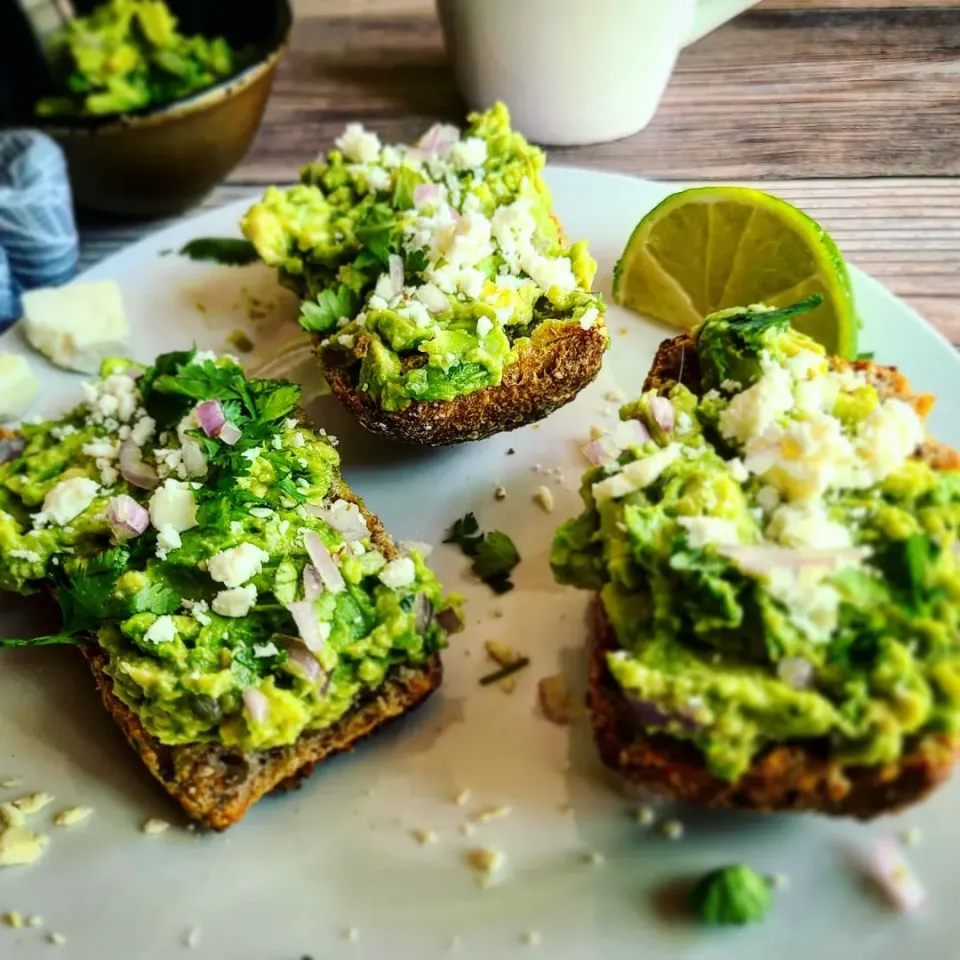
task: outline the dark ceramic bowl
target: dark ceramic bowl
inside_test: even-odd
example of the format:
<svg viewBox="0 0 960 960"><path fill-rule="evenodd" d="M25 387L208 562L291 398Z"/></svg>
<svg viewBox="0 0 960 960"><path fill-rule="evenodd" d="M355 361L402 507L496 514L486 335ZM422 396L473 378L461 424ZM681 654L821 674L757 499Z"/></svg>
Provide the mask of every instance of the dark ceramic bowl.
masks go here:
<svg viewBox="0 0 960 960"><path fill-rule="evenodd" d="M279 59L284 51L292 24L290 0L167 0L185 34L224 35L235 48L256 47L258 58L231 77L186 99L121 115L70 119L34 117L31 109L36 97L30 96L30 115L26 115L22 94L18 111L8 109L6 124L42 129L59 143L67 156L74 198L78 207L127 216L160 216L178 213L198 202L241 161L258 132ZM92 4L74 3L79 11ZM25 87L20 73L19 91Z"/></svg>

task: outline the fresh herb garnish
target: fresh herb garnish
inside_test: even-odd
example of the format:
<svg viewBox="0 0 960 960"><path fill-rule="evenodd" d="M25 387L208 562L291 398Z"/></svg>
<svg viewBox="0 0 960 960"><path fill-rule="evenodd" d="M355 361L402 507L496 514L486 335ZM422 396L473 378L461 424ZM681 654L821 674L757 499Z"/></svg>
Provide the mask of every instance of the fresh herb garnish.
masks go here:
<svg viewBox="0 0 960 960"><path fill-rule="evenodd" d="M406 252L405 257L405 273L416 275L422 274L426 270L429 265L429 260L424 249L414 249Z"/></svg>
<svg viewBox="0 0 960 960"><path fill-rule="evenodd" d="M857 361L872 361L876 354L872 351L864 351L856 354L855 359Z"/></svg>
<svg viewBox="0 0 960 960"><path fill-rule="evenodd" d="M498 682L527 667L530 663L530 659L526 657L522 657L510 663L505 665L496 671L483 677L479 681L480 685L486 686Z"/></svg>
<svg viewBox="0 0 960 960"><path fill-rule="evenodd" d="M384 267L388 266L389 256L391 252L392 236L396 221L395 214L388 205L380 203L370 206L363 218L358 224L355 230L356 237L379 262Z"/></svg>
<svg viewBox="0 0 960 960"><path fill-rule="evenodd" d="M414 191L418 184L422 182L418 174L409 167L404 166L399 169L393 194L393 205L395 209L402 210L414 208Z"/></svg>
<svg viewBox="0 0 960 960"><path fill-rule="evenodd" d="M260 259L255 247L250 241L244 239L230 238L198 238L189 242L179 251L180 255L188 257L196 261L210 261L229 266L245 266L256 262Z"/></svg>
<svg viewBox="0 0 960 960"><path fill-rule="evenodd" d="M346 284L341 284L337 290L327 289L320 291L315 302L305 301L301 304L300 323L308 332L327 333L335 328L339 320L352 317L356 311L357 301L356 294Z"/></svg>
<svg viewBox="0 0 960 960"><path fill-rule="evenodd" d="M454 523L443 542L457 544L466 556L473 558L472 572L498 594L504 594L513 589L514 585L509 576L520 561L520 556L511 538L501 531L492 531L487 534L481 533L475 515L471 512Z"/></svg>

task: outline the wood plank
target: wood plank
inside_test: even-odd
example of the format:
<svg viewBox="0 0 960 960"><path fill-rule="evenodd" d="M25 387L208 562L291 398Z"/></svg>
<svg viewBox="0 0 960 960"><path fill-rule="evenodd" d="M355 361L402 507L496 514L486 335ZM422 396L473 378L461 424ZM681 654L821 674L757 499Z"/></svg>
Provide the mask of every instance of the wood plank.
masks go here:
<svg viewBox="0 0 960 960"><path fill-rule="evenodd" d="M664 178L784 178L960 175L960 126L955 121L958 104L958 65L955 39L960 33L960 7L902 9L759 9L738 18L683 53L658 115L645 132L611 144L553 151L555 160ZM278 77L259 138L232 179L266 181L292 179L301 163L329 144L348 118L373 124L385 139L410 139L435 119L462 120L462 109L444 58L440 33L433 17L355 17L328 19L314 16L301 19Z"/></svg>
<svg viewBox="0 0 960 960"><path fill-rule="evenodd" d="M765 181L759 185L805 209L830 232L849 261L868 272L908 302L954 342L960 344L960 274L955 265L960 262L960 181L946 179L892 180L861 180ZM164 227L164 222L147 225L127 222L95 225L89 221L83 225L82 267L87 267L142 237L146 232ZM218 188L202 205L207 209L242 198L258 196L262 186L254 183L236 183Z"/></svg>

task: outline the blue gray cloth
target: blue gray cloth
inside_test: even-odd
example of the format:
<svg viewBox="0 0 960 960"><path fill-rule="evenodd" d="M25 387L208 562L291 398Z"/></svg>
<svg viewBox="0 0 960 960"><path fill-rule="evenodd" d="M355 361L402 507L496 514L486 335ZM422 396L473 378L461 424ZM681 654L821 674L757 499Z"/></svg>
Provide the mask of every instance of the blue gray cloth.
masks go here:
<svg viewBox="0 0 960 960"><path fill-rule="evenodd" d="M0 331L20 317L20 292L37 287L63 284L75 276L79 247L65 159L58 145L47 136L37 131L13 130L0 133Z"/></svg>

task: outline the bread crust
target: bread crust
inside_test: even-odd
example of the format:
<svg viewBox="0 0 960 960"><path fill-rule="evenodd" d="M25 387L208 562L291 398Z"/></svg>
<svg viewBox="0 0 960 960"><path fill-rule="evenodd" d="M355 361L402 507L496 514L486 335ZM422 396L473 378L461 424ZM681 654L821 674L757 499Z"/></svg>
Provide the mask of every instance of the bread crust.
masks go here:
<svg viewBox="0 0 960 960"><path fill-rule="evenodd" d="M705 806L771 812L814 812L867 820L917 803L948 778L960 754L960 736L932 735L915 739L896 763L879 766L846 765L831 757L828 743L825 739L773 745L762 751L743 775L731 783L710 774L703 755L693 744L662 734L649 734L638 723L630 703L608 668L607 654L619 648L615 634L598 596L595 601L590 648L588 702L596 741L603 762L629 782L639 784L668 797ZM700 370L692 337L685 334L662 343L643 389L665 392L679 381L697 393L700 389ZM932 407L933 397L913 393L906 378L894 368L868 362L833 361L835 368L854 368L865 373L883 395L901 397L925 417ZM930 442L918 453L937 470L960 468L960 454L945 445Z"/></svg>

